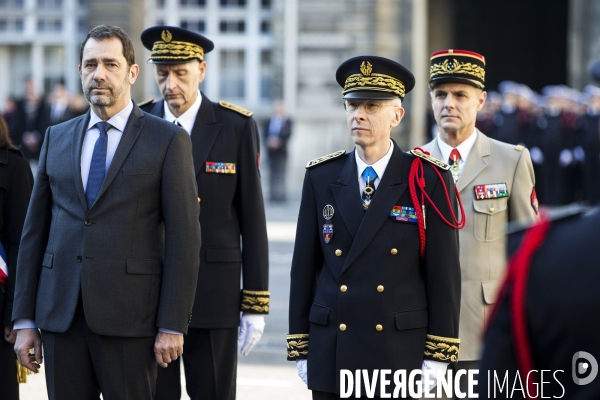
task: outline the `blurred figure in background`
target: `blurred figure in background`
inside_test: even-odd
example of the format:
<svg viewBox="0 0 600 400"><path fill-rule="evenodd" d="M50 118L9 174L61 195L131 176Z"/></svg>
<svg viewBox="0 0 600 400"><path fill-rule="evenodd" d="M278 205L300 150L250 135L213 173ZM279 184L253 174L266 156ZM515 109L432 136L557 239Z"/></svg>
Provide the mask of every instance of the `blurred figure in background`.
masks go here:
<svg viewBox="0 0 600 400"><path fill-rule="evenodd" d="M42 142L46 129L50 126L64 122L76 116L70 109L70 95L64 84L64 80L60 79L55 85L53 90L47 98L47 102L45 106L41 108L38 122L38 126L42 135Z"/></svg>
<svg viewBox="0 0 600 400"><path fill-rule="evenodd" d="M46 102L43 94L38 89L32 77L28 77L25 82L25 86L26 90L25 95L22 99L18 101L17 106L19 118L19 131L15 134L20 137L21 149L25 157L29 160L37 162L45 130L45 128L40 126L40 116L45 112Z"/></svg>
<svg viewBox="0 0 600 400"><path fill-rule="evenodd" d="M287 144L291 134L292 121L286 116L284 105L281 100L277 100L274 105L274 114L268 121L263 132L263 134L268 153L269 175L269 188L270 192L269 199L272 202L286 202L286 175L287 153Z"/></svg>
<svg viewBox="0 0 600 400"><path fill-rule="evenodd" d="M597 204L600 200L600 88L592 85L588 85L584 88L584 92L588 95L588 106L586 112L581 118L581 125L583 132L582 136L583 146L585 150L584 181L585 195L590 204Z"/></svg>
<svg viewBox="0 0 600 400"><path fill-rule="evenodd" d="M11 142L7 123L0 115L0 314L3 330L3 339L0 339L0 365L1 399L6 400L19 400L19 388L18 390L16 355L13 349L17 333L12 328L12 311L17 259L22 230L31 194L33 183L33 178L29 164L18 149Z"/></svg>

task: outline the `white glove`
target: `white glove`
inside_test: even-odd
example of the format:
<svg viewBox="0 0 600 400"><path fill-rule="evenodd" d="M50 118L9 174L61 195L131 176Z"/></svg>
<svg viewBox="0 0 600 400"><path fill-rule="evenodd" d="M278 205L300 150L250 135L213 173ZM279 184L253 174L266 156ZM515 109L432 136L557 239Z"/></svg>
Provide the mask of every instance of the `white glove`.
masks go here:
<svg viewBox="0 0 600 400"><path fill-rule="evenodd" d="M240 322L240 329L238 337L239 341L243 340L244 341L242 345L241 352L246 357L252 349L260 340L263 334L265 325L264 315L258 314L243 313Z"/></svg>
<svg viewBox="0 0 600 400"><path fill-rule="evenodd" d="M302 381L306 384L307 384L307 361L306 359L296 360L296 364L298 375Z"/></svg>
<svg viewBox="0 0 600 400"><path fill-rule="evenodd" d="M448 364L448 363L438 361L428 360L424 360L422 364L422 379L421 379L423 391L423 395L427 393L437 385L437 377L438 371L443 371L445 374ZM426 387L426 374L430 375L429 376L429 387Z"/></svg>

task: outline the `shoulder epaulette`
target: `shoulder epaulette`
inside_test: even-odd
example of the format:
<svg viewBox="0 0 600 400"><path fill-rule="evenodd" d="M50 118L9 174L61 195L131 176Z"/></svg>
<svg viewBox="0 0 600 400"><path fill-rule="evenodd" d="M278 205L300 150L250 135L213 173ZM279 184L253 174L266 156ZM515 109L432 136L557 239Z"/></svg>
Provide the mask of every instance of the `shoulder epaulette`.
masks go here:
<svg viewBox="0 0 600 400"><path fill-rule="evenodd" d="M234 104L221 100L218 104L222 107L232 110L241 114L247 117L251 117L254 113Z"/></svg>
<svg viewBox="0 0 600 400"><path fill-rule="evenodd" d="M441 169L444 170L449 170L451 166L447 164L442 161L435 158L418 150L411 150L410 152L413 156L418 157L430 163L435 165Z"/></svg>
<svg viewBox="0 0 600 400"><path fill-rule="evenodd" d="M517 145L516 147L515 145L515 150L519 151L519 152L523 150L525 147L522 145Z"/></svg>
<svg viewBox="0 0 600 400"><path fill-rule="evenodd" d="M324 162L340 157L340 156L345 154L347 152L344 150L340 150L333 153L314 159L308 162L306 166L307 169L315 166Z"/></svg>
<svg viewBox="0 0 600 400"><path fill-rule="evenodd" d="M137 104L137 106L141 108L142 107L151 103L155 100L153 99L149 99L147 100L146 100Z"/></svg>

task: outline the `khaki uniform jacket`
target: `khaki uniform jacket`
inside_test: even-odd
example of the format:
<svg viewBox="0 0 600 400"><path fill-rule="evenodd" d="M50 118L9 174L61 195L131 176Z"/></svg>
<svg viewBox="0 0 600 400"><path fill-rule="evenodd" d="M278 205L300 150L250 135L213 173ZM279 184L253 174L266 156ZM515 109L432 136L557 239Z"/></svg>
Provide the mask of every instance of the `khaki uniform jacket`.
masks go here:
<svg viewBox="0 0 600 400"><path fill-rule="evenodd" d="M491 305L495 303L497 291L503 277L507 261L507 238L505 234L507 222L536 217L536 212L532 205L532 194L535 183L534 173L529 151L523 147L508 144L489 138L476 129L477 138L462 170L457 186L465 210L466 226L459 231L460 247L460 259L462 282L459 337L462 343L458 361L480 360L481 342L484 324L491 311ZM506 183L509 197L479 200L475 198L475 185ZM433 157L441 159L442 157L436 138L422 148L430 152Z"/></svg>

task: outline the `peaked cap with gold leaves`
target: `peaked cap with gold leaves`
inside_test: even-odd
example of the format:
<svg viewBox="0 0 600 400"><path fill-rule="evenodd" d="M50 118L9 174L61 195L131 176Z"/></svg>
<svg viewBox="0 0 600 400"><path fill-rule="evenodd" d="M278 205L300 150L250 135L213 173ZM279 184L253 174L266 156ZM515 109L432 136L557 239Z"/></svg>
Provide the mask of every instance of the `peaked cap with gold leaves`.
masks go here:
<svg viewBox="0 0 600 400"><path fill-rule="evenodd" d="M214 43L210 40L202 35L182 28L169 26L154 26L143 31L141 35L141 41L146 48L152 51L151 55L148 60L149 63L160 64L180 64L189 62L193 60L204 61L204 55L214 49Z"/></svg>
<svg viewBox="0 0 600 400"><path fill-rule="evenodd" d="M345 61L339 66L336 72L336 79L338 83L343 89L342 93L344 99L391 99L399 97L403 99L406 94L412 90L415 84L415 79L412 73L407 69L398 63L386 58L375 56L358 56Z"/></svg>
<svg viewBox="0 0 600 400"><path fill-rule="evenodd" d="M485 86L485 58L480 54L471 51L451 49L434 52L431 56L430 60L430 79L429 83L431 88L440 83L465 83L476 87L483 90Z"/></svg>

